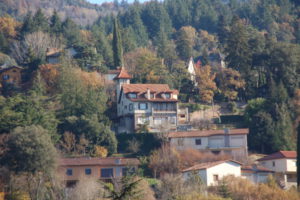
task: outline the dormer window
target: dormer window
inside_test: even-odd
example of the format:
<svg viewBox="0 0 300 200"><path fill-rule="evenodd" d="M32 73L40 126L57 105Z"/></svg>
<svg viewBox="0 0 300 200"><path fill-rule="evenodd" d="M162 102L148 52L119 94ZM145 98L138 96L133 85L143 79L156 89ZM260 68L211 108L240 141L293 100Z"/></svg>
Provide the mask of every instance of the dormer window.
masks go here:
<svg viewBox="0 0 300 200"><path fill-rule="evenodd" d="M165 97L166 99L170 99L171 98L171 94L169 93L165 93Z"/></svg>
<svg viewBox="0 0 300 200"><path fill-rule="evenodd" d="M137 94L135 93L129 93L128 97L129 95L129 98L134 99L138 98L137 97Z"/></svg>

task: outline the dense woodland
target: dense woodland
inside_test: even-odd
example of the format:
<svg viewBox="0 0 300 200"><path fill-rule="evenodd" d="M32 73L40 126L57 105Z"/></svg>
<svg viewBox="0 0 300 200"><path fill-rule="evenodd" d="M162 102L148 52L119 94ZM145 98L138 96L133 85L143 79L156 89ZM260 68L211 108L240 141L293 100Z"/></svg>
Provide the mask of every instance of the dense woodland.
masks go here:
<svg viewBox="0 0 300 200"><path fill-rule="evenodd" d="M77 0L61 1L20 1L6 0L0 2L0 65L10 66L17 65L23 67L22 85L18 87L8 84L2 84L0 100L0 163L15 173L50 171L55 167L47 164L54 160L58 151L66 155L81 155L102 156L111 155L118 152L118 141L113 131L115 106L113 88L105 83L103 76L108 70L123 66L134 76L132 82L145 83L165 83L180 91L180 101L185 102L193 102L205 104L242 101L248 104L244 114L244 126L250 128L248 143L251 151L261 153L272 153L279 150L295 150L300 117L300 3L296 0L225 0L166 0L162 2L154 1L129 4L125 1L99 6ZM45 61L48 48L65 49L72 47L78 52L73 59L63 53L60 58L61 64L52 66ZM193 57L197 67L197 88L189 79L187 72L187 62ZM130 142L131 151L138 155L139 145ZM23 9L30 3L35 2L35 10ZM68 6L78 7L78 17L72 7L69 11ZM224 59L226 67L221 67L220 62ZM50 159L43 160L44 156Z"/></svg>

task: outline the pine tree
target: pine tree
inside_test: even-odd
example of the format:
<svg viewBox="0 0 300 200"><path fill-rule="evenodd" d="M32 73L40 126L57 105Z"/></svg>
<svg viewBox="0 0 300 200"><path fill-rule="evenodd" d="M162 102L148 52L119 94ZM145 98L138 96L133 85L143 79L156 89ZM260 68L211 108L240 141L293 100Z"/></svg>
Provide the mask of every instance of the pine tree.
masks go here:
<svg viewBox="0 0 300 200"><path fill-rule="evenodd" d="M231 24L230 30L228 34L225 50L228 54L226 58L226 60L228 63L228 67L230 67L239 71L242 75L246 75L249 70L250 70L251 54L249 47L248 41L249 39L248 33L245 26L241 20L237 17L234 17Z"/></svg>
<svg viewBox="0 0 300 200"><path fill-rule="evenodd" d="M80 46L81 42L80 31L79 27L69 18L68 18L63 22L62 27L62 29L64 37L67 39L67 46L69 47L76 46Z"/></svg>
<svg viewBox="0 0 300 200"><path fill-rule="evenodd" d="M28 12L23 21L23 24L20 31L23 38L24 37L25 37L26 34L31 33L35 31L33 22L32 13L30 12Z"/></svg>
<svg viewBox="0 0 300 200"><path fill-rule="evenodd" d="M123 65L123 53L122 42L119 28L119 24L117 18L115 18L114 23L113 40L113 44L112 44L114 56L114 66L117 67L122 67Z"/></svg>
<svg viewBox="0 0 300 200"><path fill-rule="evenodd" d="M49 28L48 20L47 19L41 9L38 9L33 18L34 19L33 22L33 27L35 31L36 31L40 30L38 31L48 32Z"/></svg>
<svg viewBox="0 0 300 200"><path fill-rule="evenodd" d="M2 31L0 31L0 52L8 53L9 51L9 46L8 41L4 34L3 35Z"/></svg>
<svg viewBox="0 0 300 200"><path fill-rule="evenodd" d="M50 20L50 25L51 33L54 33L56 35L60 35L62 31L62 23L60 17L59 18L57 11L56 13L56 9L53 13L53 14Z"/></svg>

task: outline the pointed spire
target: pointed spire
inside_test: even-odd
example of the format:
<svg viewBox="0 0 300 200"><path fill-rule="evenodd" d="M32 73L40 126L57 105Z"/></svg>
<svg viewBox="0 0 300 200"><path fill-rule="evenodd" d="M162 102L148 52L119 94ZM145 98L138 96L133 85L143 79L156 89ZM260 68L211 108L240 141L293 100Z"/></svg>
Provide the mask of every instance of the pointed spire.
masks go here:
<svg viewBox="0 0 300 200"><path fill-rule="evenodd" d="M127 71L124 67L121 67L120 73L113 79L131 79L132 77Z"/></svg>

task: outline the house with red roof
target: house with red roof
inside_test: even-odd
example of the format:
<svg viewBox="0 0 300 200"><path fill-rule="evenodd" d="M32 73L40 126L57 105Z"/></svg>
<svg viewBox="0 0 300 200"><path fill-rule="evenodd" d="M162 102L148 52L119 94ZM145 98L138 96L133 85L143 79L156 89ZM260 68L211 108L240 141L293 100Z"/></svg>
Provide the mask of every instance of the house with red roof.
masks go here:
<svg viewBox="0 0 300 200"><path fill-rule="evenodd" d="M63 158L59 160L58 167L58 172L60 176L65 182L67 187L71 187L75 185L79 181L86 178L92 178L101 180L106 181L116 178L120 178L131 170L136 170L139 164L139 160L135 158L110 157L105 158L93 157L78 157L76 158Z"/></svg>
<svg viewBox="0 0 300 200"><path fill-rule="evenodd" d="M193 166L183 170L182 171L183 176L185 180L190 179L188 178L192 176L196 173L201 179L206 186L210 186L217 185L220 180L225 176L227 176L232 175L236 177L240 177L241 175L241 168L242 164L241 163L234 160L222 160L224 161L219 161L203 163L197 164Z"/></svg>
<svg viewBox="0 0 300 200"><path fill-rule="evenodd" d="M249 129L223 129L221 130L204 130L188 131L184 131L170 132L168 135L169 142L172 147L178 150L194 149L198 150L202 152L210 152L216 154L225 154L230 155L232 159L237 160L242 162L246 159L248 155L247 140L247 136L249 132Z"/></svg>
<svg viewBox="0 0 300 200"><path fill-rule="evenodd" d="M297 159L297 152L295 151L280 151L266 156L257 160L261 165L275 172L276 176L279 180L283 188L289 188L292 186L296 186L297 184L297 169L296 165Z"/></svg>
<svg viewBox="0 0 300 200"><path fill-rule="evenodd" d="M162 132L161 128L165 131L172 130L176 130L179 122L178 117L179 115L182 121L188 121L187 112L179 112L178 103L178 90L173 90L166 84L130 84L131 75L122 67L119 74L115 76L117 101L117 115L119 119L118 133L133 133L142 127L147 128L149 132Z"/></svg>

